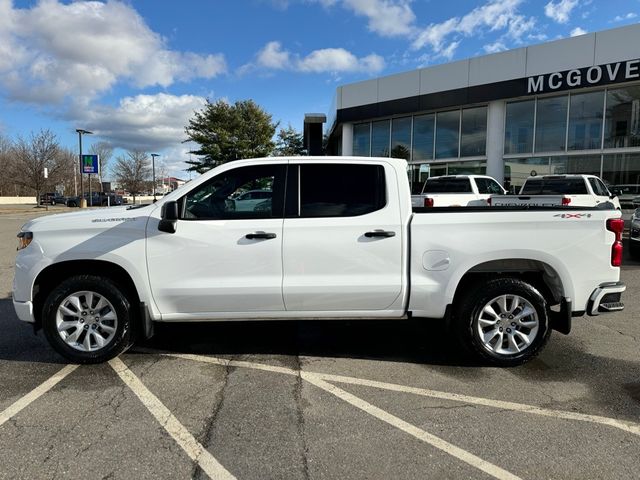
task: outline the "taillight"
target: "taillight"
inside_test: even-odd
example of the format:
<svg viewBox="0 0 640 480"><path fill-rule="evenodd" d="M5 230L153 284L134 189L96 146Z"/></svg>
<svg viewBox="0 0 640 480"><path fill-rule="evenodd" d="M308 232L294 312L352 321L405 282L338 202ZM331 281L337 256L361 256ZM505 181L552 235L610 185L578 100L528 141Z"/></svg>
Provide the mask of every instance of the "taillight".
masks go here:
<svg viewBox="0 0 640 480"><path fill-rule="evenodd" d="M434 205L434 200L433 198L425 197L424 200L424 207L433 207Z"/></svg>
<svg viewBox="0 0 640 480"><path fill-rule="evenodd" d="M565 197L563 197L562 200L562 205L565 206L570 204L571 202L571 198Z"/></svg>
<svg viewBox="0 0 640 480"><path fill-rule="evenodd" d="M624 229L624 220L621 218L616 218L614 219L608 219L606 225L607 230L612 231L615 235L615 240L612 246L611 255L611 266L621 266L622 263L623 253L622 234Z"/></svg>

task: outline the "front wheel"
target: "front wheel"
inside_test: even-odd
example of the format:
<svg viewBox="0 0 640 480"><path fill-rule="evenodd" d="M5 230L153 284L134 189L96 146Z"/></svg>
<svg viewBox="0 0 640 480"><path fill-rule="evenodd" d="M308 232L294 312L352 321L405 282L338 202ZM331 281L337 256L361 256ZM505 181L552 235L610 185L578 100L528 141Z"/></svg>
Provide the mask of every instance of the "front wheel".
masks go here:
<svg viewBox="0 0 640 480"><path fill-rule="evenodd" d="M547 342L551 332L547 310L547 302L535 287L524 281L514 278L498 278L475 286L462 301L454 316L457 333L466 347L478 357L494 365L507 367L519 365L526 362L538 354Z"/></svg>
<svg viewBox="0 0 640 480"><path fill-rule="evenodd" d="M79 275L67 279L51 292L45 302L43 310L43 330L50 345L60 354L74 363L101 363L117 356L129 347L132 339L131 331L130 304L126 296L110 279L92 275Z"/></svg>

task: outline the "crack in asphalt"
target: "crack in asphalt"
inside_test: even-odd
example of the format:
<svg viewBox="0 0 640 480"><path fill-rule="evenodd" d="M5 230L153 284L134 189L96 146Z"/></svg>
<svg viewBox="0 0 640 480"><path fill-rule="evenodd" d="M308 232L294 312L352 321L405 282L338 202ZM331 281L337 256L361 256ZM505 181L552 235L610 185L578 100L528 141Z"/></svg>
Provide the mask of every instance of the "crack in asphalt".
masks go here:
<svg viewBox="0 0 640 480"><path fill-rule="evenodd" d="M215 424L224 402L225 398L225 393L228 383L230 374L235 370L235 368L225 364L224 371L224 375L222 381L222 385L217 396L218 398L212 413L206 421L203 431L196 437L200 444L206 449L207 449L211 441ZM196 460L190 479L204 479L208 478Z"/></svg>

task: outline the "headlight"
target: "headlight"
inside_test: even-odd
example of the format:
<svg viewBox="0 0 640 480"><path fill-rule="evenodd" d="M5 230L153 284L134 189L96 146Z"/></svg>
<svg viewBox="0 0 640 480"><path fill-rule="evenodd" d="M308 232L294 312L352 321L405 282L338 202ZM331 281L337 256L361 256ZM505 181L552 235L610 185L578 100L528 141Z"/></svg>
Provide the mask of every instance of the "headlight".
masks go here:
<svg viewBox="0 0 640 480"><path fill-rule="evenodd" d="M33 233L31 232L26 231L22 231L17 234L18 240L18 245L17 250L21 250L27 247L31 242L33 238Z"/></svg>

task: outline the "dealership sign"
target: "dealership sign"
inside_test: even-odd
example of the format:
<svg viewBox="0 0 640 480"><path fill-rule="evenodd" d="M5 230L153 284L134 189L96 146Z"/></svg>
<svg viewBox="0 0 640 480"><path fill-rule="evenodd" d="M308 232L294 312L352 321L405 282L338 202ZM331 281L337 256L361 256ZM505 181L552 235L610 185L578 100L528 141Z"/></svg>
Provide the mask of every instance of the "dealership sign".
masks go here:
<svg viewBox="0 0 640 480"><path fill-rule="evenodd" d="M88 174L99 174L99 166L98 155L85 155L83 154L81 158L82 162L81 163L81 173Z"/></svg>
<svg viewBox="0 0 640 480"><path fill-rule="evenodd" d="M640 59L632 60L565 71L536 76L528 77L527 82L527 94L547 93L555 91L621 82L640 79Z"/></svg>

